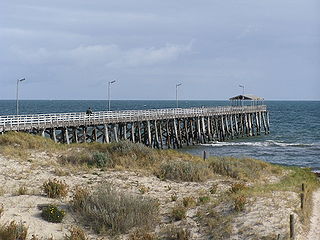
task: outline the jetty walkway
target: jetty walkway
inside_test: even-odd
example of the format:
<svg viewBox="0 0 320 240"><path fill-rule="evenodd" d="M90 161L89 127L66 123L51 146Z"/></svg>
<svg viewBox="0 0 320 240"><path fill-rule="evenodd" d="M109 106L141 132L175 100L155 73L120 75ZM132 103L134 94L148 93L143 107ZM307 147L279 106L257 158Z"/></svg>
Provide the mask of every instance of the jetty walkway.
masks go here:
<svg viewBox="0 0 320 240"><path fill-rule="evenodd" d="M0 116L0 133L4 133L10 131L21 131L40 135L51 138L56 142L64 143L99 142L116 142L122 140L129 140L133 142L139 142L151 147L160 148L179 148L185 145L204 143L211 141L222 141L239 137L259 135L263 132L265 134L269 134L269 114L265 105L257 105L253 106L232 106L218 107L159 109L143 110L107 111L94 112L89 115L82 112L70 113L37 114Z"/></svg>

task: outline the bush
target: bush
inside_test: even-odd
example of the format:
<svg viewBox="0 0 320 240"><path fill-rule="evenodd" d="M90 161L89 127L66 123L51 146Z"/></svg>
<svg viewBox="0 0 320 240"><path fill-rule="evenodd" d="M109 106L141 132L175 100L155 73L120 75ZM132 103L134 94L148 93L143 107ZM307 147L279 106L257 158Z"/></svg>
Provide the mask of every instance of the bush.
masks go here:
<svg viewBox="0 0 320 240"><path fill-rule="evenodd" d="M3 204L0 204L0 219L2 217L4 210Z"/></svg>
<svg viewBox="0 0 320 240"><path fill-rule="evenodd" d="M185 218L186 216L187 209L183 205L177 204L177 205L173 207L171 214L171 218L175 220L175 221L179 221Z"/></svg>
<svg viewBox="0 0 320 240"><path fill-rule="evenodd" d="M115 166L115 165L112 159L108 153L98 152L94 152L91 157L88 161L88 166L94 166L100 168L106 167L111 168Z"/></svg>
<svg viewBox="0 0 320 240"><path fill-rule="evenodd" d="M27 228L21 223L18 224L13 221L8 225L4 225L0 226L0 239L3 240L26 240L27 232Z"/></svg>
<svg viewBox="0 0 320 240"><path fill-rule="evenodd" d="M58 209L58 207L54 205L50 205L45 207L44 208L43 206L41 215L43 219L49 222L58 223L60 223L63 219L64 215L65 217L65 212L62 210Z"/></svg>
<svg viewBox="0 0 320 240"><path fill-rule="evenodd" d="M210 175L206 164L199 162L184 161L178 160L170 160L172 161L165 162L161 164L156 174L159 178L172 180L183 181L198 182L206 180Z"/></svg>
<svg viewBox="0 0 320 240"><path fill-rule="evenodd" d="M51 180L49 179L48 181L44 182L42 188L45 194L50 198L55 198L64 197L67 195L68 191L68 186L65 182L55 179Z"/></svg>
<svg viewBox="0 0 320 240"><path fill-rule="evenodd" d="M137 229L137 230L130 234L128 238L128 240L158 240L154 234L148 232L144 229Z"/></svg>
<svg viewBox="0 0 320 240"><path fill-rule="evenodd" d="M200 196L198 199L199 204L204 204L210 201L210 197L208 196Z"/></svg>
<svg viewBox="0 0 320 240"><path fill-rule="evenodd" d="M231 187L230 192L232 193L236 193L244 190L248 188L247 187L245 184L241 183L234 183Z"/></svg>
<svg viewBox="0 0 320 240"><path fill-rule="evenodd" d="M189 230L181 228L182 227L177 227L173 225L171 226L169 226L161 230L160 235L161 235L160 239L165 240L187 240L191 239L191 235Z"/></svg>
<svg viewBox="0 0 320 240"><path fill-rule="evenodd" d="M65 240L88 240L88 238L84 231L80 228L76 226L74 226L68 231L70 231L70 235L65 235Z"/></svg>
<svg viewBox="0 0 320 240"><path fill-rule="evenodd" d="M238 195L240 196L236 196L234 200L234 210L238 212L243 211L245 208L246 201L246 197L243 195Z"/></svg>
<svg viewBox="0 0 320 240"><path fill-rule="evenodd" d="M188 208L196 206L196 202L194 198L192 197L184 197L182 201L182 202L184 206L184 207Z"/></svg>
<svg viewBox="0 0 320 240"><path fill-rule="evenodd" d="M20 186L18 190L17 191L17 195L27 195L28 191L27 187L23 186Z"/></svg>
<svg viewBox="0 0 320 240"><path fill-rule="evenodd" d="M84 189L78 188L73 198L72 206L75 211L82 219L85 224L91 226L95 231L99 233L107 231L111 233L111 234L126 233L133 227L153 227L156 223L158 219L158 205L157 201L151 199L140 195L138 196L114 190L110 185L105 183L99 186L95 192L91 193Z"/></svg>

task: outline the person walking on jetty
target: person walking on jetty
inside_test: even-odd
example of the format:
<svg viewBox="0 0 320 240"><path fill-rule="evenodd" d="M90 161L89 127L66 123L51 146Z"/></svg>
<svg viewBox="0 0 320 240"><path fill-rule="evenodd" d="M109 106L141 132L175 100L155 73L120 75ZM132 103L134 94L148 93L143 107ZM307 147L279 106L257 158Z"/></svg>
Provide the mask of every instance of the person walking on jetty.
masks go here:
<svg viewBox="0 0 320 240"><path fill-rule="evenodd" d="M92 111L90 107L89 107L86 112L87 115L91 115L92 113Z"/></svg>

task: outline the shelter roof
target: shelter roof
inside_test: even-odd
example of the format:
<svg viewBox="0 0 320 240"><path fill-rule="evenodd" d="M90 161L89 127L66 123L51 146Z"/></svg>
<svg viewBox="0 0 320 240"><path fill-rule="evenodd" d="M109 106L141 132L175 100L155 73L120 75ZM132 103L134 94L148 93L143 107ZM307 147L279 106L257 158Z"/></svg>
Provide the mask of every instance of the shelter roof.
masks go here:
<svg viewBox="0 0 320 240"><path fill-rule="evenodd" d="M242 95L238 95L234 97L229 98L229 100L249 100L260 101L264 100L264 98L256 96L256 95L249 94L246 94Z"/></svg>

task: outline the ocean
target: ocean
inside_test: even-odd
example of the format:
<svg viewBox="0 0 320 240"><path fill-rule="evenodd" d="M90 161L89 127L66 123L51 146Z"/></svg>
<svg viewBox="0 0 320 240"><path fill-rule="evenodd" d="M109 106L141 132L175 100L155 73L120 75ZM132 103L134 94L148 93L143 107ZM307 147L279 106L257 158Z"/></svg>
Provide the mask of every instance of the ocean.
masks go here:
<svg viewBox="0 0 320 240"><path fill-rule="evenodd" d="M186 147L181 150L196 155L202 155L204 150L209 155L244 157L251 157L274 163L285 165L291 165L311 168L320 171L320 101L265 101L270 113L270 134L246 138L236 139L225 142L212 142L214 143ZM106 110L108 105L107 101L97 100L20 100L19 103L20 114L51 113L78 112L85 112L89 106L95 111L101 111ZM173 108L177 105L175 101L161 101L155 100L151 101L135 100L115 100L111 102L111 110L145 109L166 108ZM185 108L190 107L213 106L222 106L229 105L229 101L186 101L180 100L179 107ZM14 100L0 100L0 115L6 115L15 114L16 104Z"/></svg>

